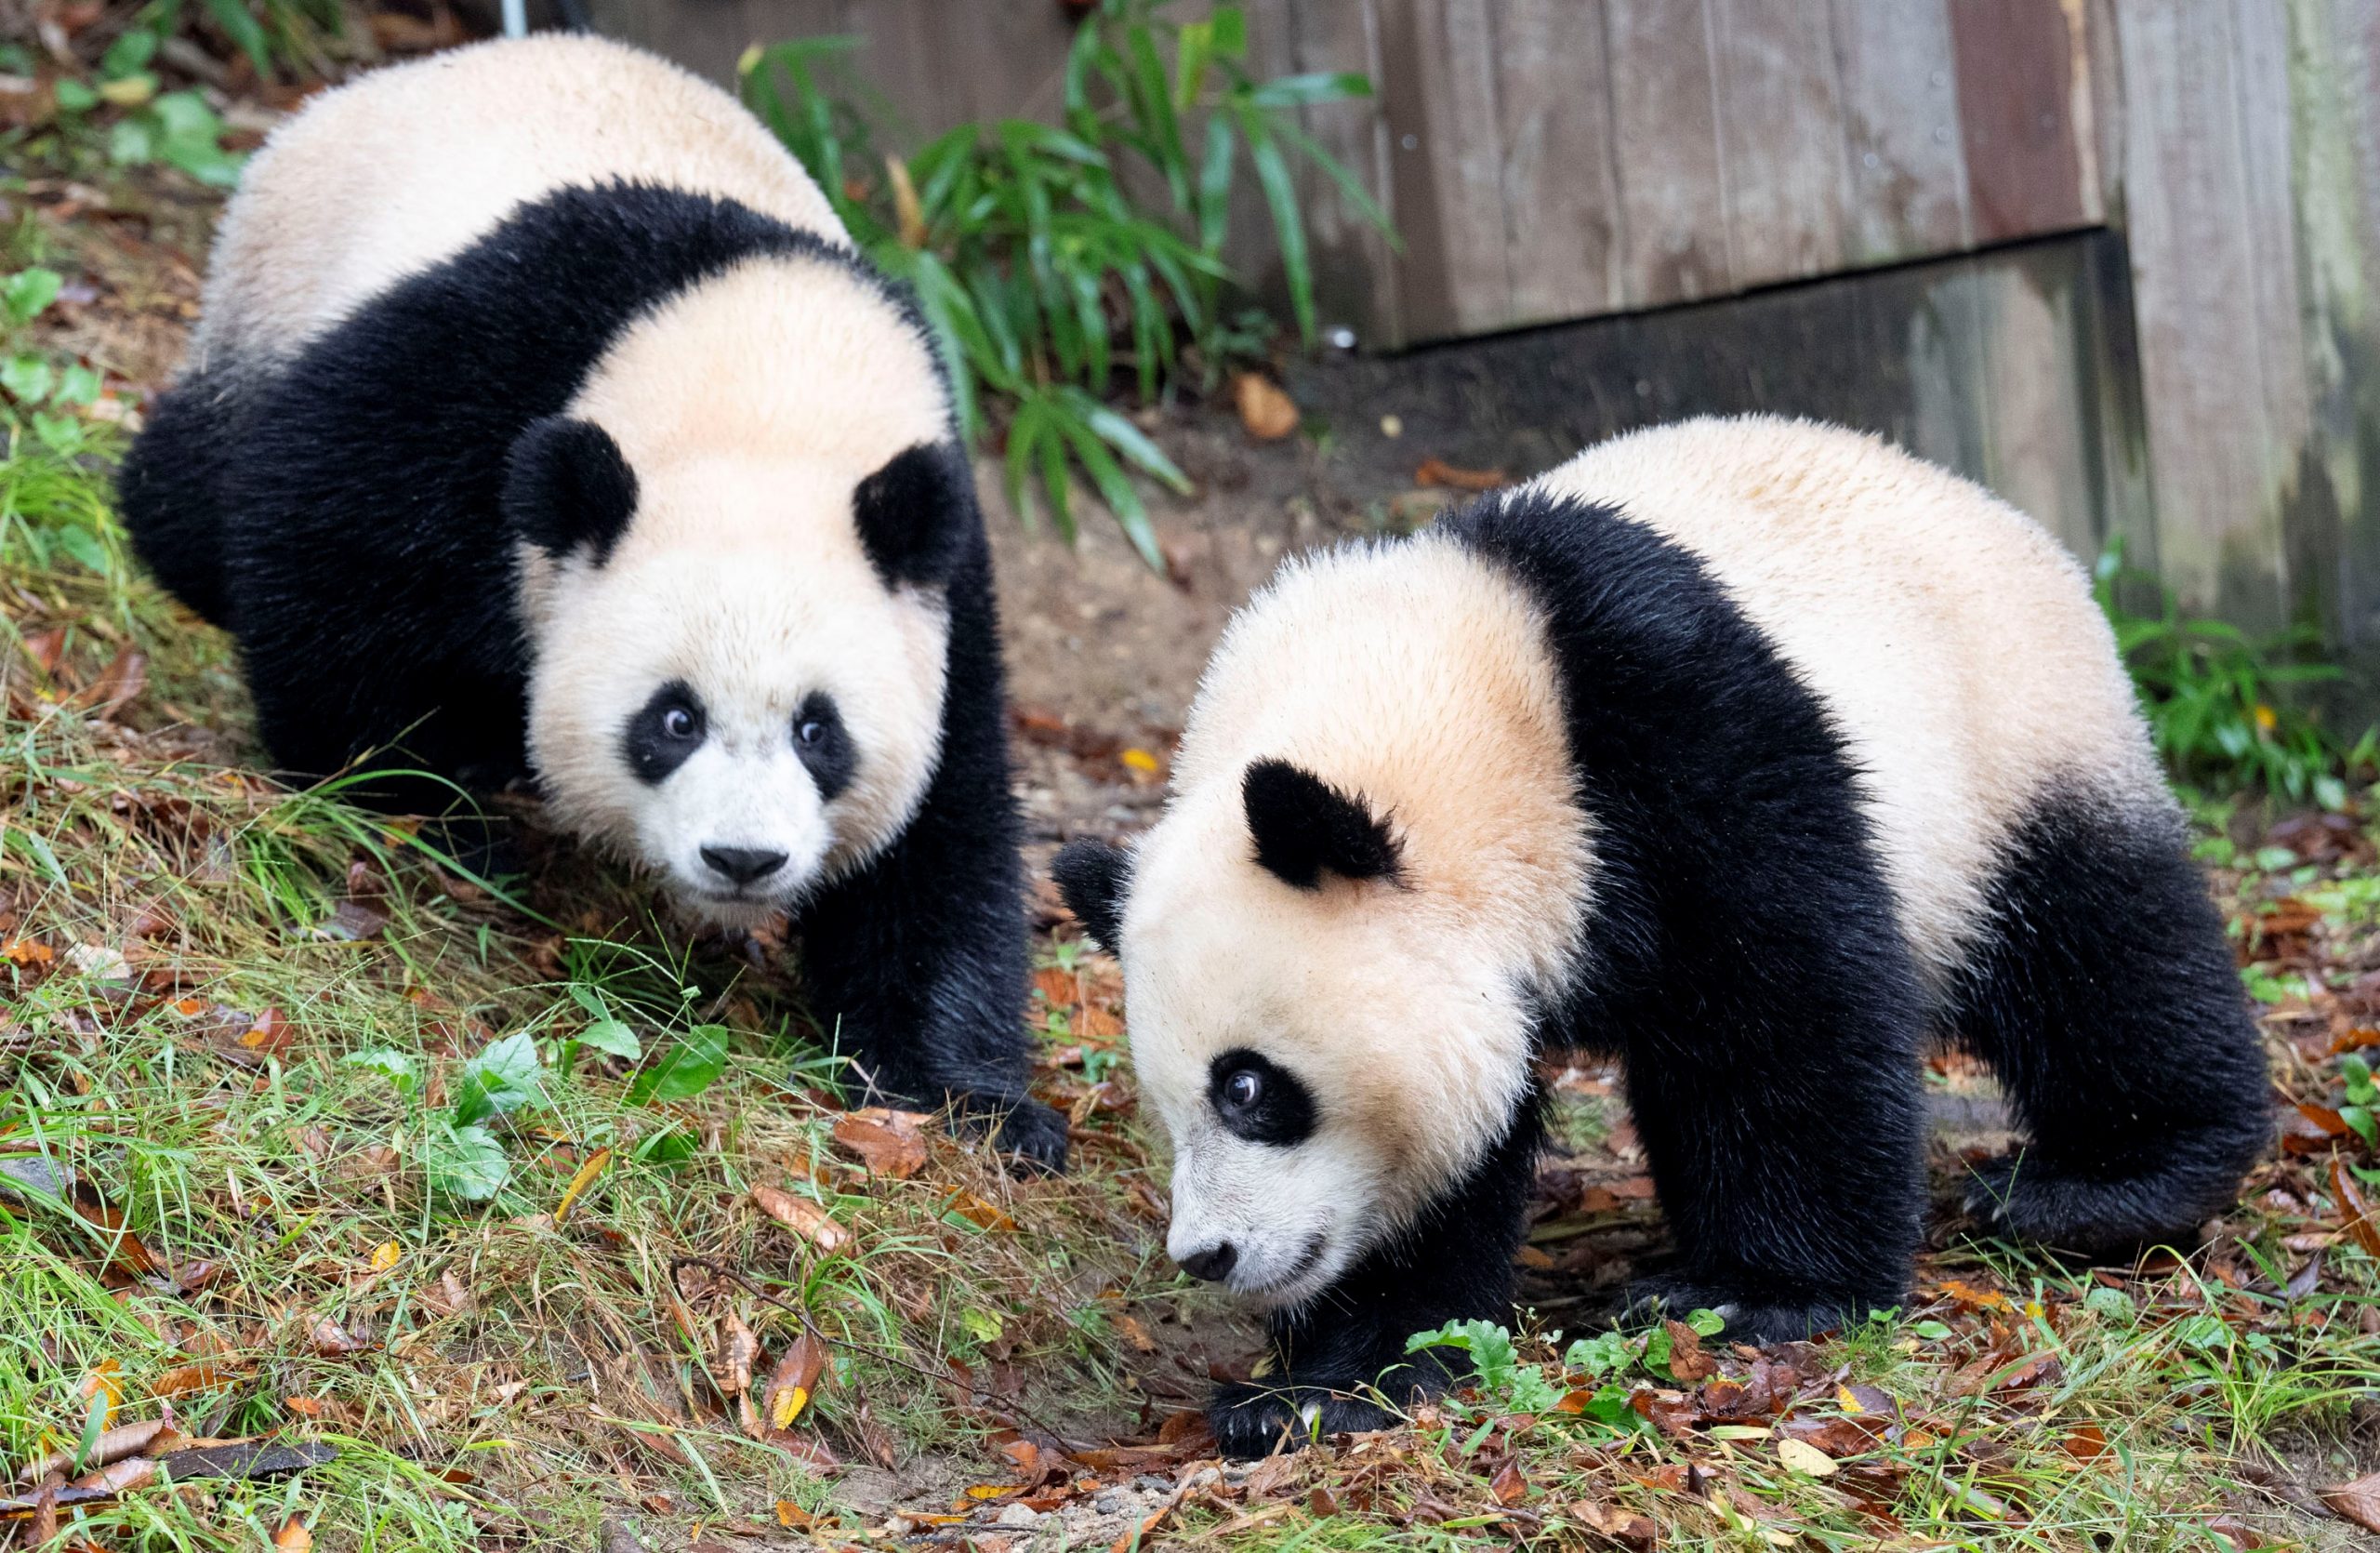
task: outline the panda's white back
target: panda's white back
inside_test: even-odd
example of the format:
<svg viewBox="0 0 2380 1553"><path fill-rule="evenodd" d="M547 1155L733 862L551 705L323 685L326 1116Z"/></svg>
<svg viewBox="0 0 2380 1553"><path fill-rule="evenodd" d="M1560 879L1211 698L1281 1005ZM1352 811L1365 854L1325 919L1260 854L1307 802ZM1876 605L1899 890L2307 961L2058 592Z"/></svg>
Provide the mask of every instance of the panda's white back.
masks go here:
<svg viewBox="0 0 2380 1553"><path fill-rule="evenodd" d="M2169 803L2128 679L2079 564L2040 525L1976 485L1861 432L1766 417L1698 419L1626 435L1590 449L1540 479L1540 487L1615 507L1695 553L1827 707L1861 773L1886 869L1920 961L1937 972L1948 968L1985 911L1983 895L2009 830L2050 786L2079 787L2108 802Z"/></svg>
<svg viewBox="0 0 2380 1553"><path fill-rule="evenodd" d="M278 359L392 283L458 252L523 204L561 187L617 180L654 183L729 199L844 246L849 242L830 206L800 165L742 106L714 86L645 52L589 35L549 34L485 43L376 72L316 99L277 129L251 162L218 232L191 367Z"/></svg>

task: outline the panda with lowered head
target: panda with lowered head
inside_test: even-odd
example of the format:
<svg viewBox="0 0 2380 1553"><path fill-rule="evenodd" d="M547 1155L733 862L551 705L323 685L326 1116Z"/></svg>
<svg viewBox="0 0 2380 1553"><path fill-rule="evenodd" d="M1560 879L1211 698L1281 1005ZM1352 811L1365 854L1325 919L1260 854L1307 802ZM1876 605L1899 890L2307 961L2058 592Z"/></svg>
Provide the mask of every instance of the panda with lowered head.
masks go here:
<svg viewBox="0 0 2380 1553"><path fill-rule="evenodd" d="M1979 1174L1970 1206L2005 1231L2093 1254L2184 1237L2228 1203L2268 1134L2264 1063L2230 957L2111 640L2078 567L2040 527L1975 486L1859 434L1752 418L1695 421L1605 443L1527 486L1486 498L1408 538L1347 547L1291 564L1234 620L1200 683L1162 820L1127 852L1078 841L1056 865L1069 905L1122 962L1136 1070L1173 1144L1171 1254L1269 1310L1274 1376L1221 1391L1211 1415L1227 1450L1383 1423L1363 1387L1399 1401L1450 1377L1404 1352L1408 1335L1459 1318L1505 1319L1540 1132L1533 1058L1555 1046L1615 1052L1677 1249L1674 1271L1634 1293L1676 1313L1708 1306L1742 1339L1795 1339L1905 1299L1924 1203L1920 1059L1929 1034L1957 1040L1995 1069L2029 1141Z"/></svg>
<svg viewBox="0 0 2380 1553"><path fill-rule="evenodd" d="M694 915L733 927L794 910L812 1002L878 1095L929 1108L950 1104L1031 1161L1061 1165L1064 1120L1025 1098L1025 928L987 549L941 364L909 297L860 263L826 201L797 163L726 94L639 50L583 36L482 44L377 73L312 100L255 156L218 232L191 361L132 449L121 494L137 549L184 603L238 637L263 739L280 767L315 776L366 763L359 791L391 808L436 811L452 783L483 791L531 774L562 824L658 874Z"/></svg>

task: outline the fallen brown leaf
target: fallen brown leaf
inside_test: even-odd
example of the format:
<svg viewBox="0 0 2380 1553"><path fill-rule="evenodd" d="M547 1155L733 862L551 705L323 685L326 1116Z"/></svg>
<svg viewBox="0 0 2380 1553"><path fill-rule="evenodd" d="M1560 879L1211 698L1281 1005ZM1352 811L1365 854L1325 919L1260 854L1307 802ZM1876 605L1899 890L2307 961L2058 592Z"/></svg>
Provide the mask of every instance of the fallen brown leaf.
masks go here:
<svg viewBox="0 0 2380 1553"><path fill-rule="evenodd" d="M753 1367L760 1355L759 1339L743 1319L734 1311L730 1311L721 1319L720 1341L712 1367L713 1375L722 1392L729 1397L740 1396L748 1391L752 1383Z"/></svg>
<svg viewBox="0 0 2380 1553"><path fill-rule="evenodd" d="M1644 1553L1657 1546L1658 1532L1655 1524L1649 1518L1593 1501L1576 1501L1569 1507L1571 1515L1587 1530L1633 1553Z"/></svg>
<svg viewBox="0 0 2380 1553"><path fill-rule="evenodd" d="M2369 1208L2340 1159L2334 1155L2330 1168L2330 1179L2341 1217L2343 1232L2368 1254L2380 1257L2380 1226L2374 1226Z"/></svg>
<svg viewBox="0 0 2380 1553"><path fill-rule="evenodd" d="M1672 1343L1669 1369L1673 1378L1682 1383L1691 1385L1716 1374L1717 1361L1702 1348L1699 1334L1683 1322L1666 1320L1664 1325Z"/></svg>
<svg viewBox="0 0 2380 1553"><path fill-rule="evenodd" d="M1234 379L1235 404L1248 434L1261 441L1274 441L1286 437L1297 430L1302 418L1296 404L1285 391L1259 373L1241 372Z"/></svg>
<svg viewBox="0 0 2380 1553"><path fill-rule="evenodd" d="M2316 1492L2322 1504L2342 1519L2375 1533L2380 1533L2380 1473L2374 1473L2348 1483L2318 1488Z"/></svg>
<svg viewBox="0 0 2380 1553"><path fill-rule="evenodd" d="M1417 470L1414 477L1416 485L1434 486L1478 492L1495 489L1509 484L1507 475L1501 470L1473 470L1451 465L1434 457L1424 460Z"/></svg>
<svg viewBox="0 0 2380 1553"><path fill-rule="evenodd" d="M103 1430L84 1461L86 1467L99 1467L147 1452L154 1445L168 1450L178 1438L169 1419L155 1419ZM61 1472L76 1460L76 1452L59 1449L38 1459L16 1475L14 1481L33 1485L53 1473Z"/></svg>
<svg viewBox="0 0 2380 1553"><path fill-rule="evenodd" d="M1527 1480L1515 1458L1508 1461L1494 1476L1489 1484L1490 1493L1499 1504L1508 1507L1518 1504L1527 1497L1528 1490Z"/></svg>
<svg viewBox="0 0 2380 1553"><path fill-rule="evenodd" d="M867 1107L838 1118L832 1133L836 1146L859 1159L873 1174L905 1180L922 1169L928 1157L923 1126L931 1119L919 1113Z"/></svg>
<svg viewBox="0 0 2380 1553"><path fill-rule="evenodd" d="M325 1317L316 1321L309 1332L309 1341L316 1354L326 1357L340 1357L362 1351L368 1346L347 1333L332 1319Z"/></svg>
<svg viewBox="0 0 2380 1553"><path fill-rule="evenodd" d="M768 1216L815 1244L821 1252L834 1253L849 1241L849 1231L823 1208L814 1203L776 1188L763 1184L753 1187L751 1195L755 1204Z"/></svg>
<svg viewBox="0 0 2380 1553"><path fill-rule="evenodd" d="M826 1349L806 1329L796 1337L780 1360L768 1382L764 1419L768 1429L775 1435L788 1431L809 1403L826 1370Z"/></svg>
<svg viewBox="0 0 2380 1553"><path fill-rule="evenodd" d="M73 1480L68 1487L75 1490L104 1494L122 1494L144 1486L154 1480L158 1470L156 1461L145 1456L135 1456L102 1467Z"/></svg>
<svg viewBox="0 0 2380 1553"><path fill-rule="evenodd" d="M313 1542L311 1532L300 1518L291 1516L274 1535L273 1546L277 1553L311 1553Z"/></svg>

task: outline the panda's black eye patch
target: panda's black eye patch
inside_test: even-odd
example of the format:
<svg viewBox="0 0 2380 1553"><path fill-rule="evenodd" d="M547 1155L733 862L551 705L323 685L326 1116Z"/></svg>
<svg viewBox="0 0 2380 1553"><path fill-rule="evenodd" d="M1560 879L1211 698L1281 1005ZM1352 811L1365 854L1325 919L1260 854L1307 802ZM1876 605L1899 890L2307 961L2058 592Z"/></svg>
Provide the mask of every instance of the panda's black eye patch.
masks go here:
<svg viewBox="0 0 2380 1553"><path fill-rule="evenodd" d="M806 697L792 719L793 745L824 801L831 802L849 786L856 766L856 751L832 696L818 690Z"/></svg>
<svg viewBox="0 0 2380 1553"><path fill-rule="evenodd" d="M623 737L623 756L638 778L648 785L658 785L679 768L703 743L707 732L703 704L689 686L675 680L658 689L629 721Z"/></svg>
<svg viewBox="0 0 2380 1553"><path fill-rule="evenodd" d="M1318 1116L1311 1093L1291 1072L1255 1052L1243 1048L1221 1054L1210 1064L1209 1100L1224 1128L1250 1142L1285 1147L1302 1143L1314 1133Z"/></svg>

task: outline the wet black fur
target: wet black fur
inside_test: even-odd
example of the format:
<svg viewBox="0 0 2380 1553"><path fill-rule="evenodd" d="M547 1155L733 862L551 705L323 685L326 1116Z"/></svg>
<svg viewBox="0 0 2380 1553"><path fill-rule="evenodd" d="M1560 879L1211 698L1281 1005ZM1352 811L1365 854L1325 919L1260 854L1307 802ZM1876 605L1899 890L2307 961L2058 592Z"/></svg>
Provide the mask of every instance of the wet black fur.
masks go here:
<svg viewBox="0 0 2380 1553"><path fill-rule="evenodd" d="M1992 923L1943 1005L1929 1002L1902 937L1845 751L1820 704L1689 553L1609 510L1529 494L1487 499L1444 522L1454 536L1514 577L1542 609L1560 671L1580 802L1596 822L1594 906L1571 988L1543 1007L1540 1046L1612 1051L1624 1057L1629 1099L1677 1246L1674 1268L1639 1292L1679 1314L1700 1306L1722 1311L1736 1337L1799 1338L1904 1299L1924 1210L1920 1054L1929 1029L1953 1029L1997 1069L2033 1140L2022 1156L1988 1172L1977 1196L2015 1234L2087 1251L2118 1253L2158 1239L2182 1240L2228 1202L2268 1134L2263 1060L2219 924L2169 810L2122 816L2069 795L2049 800L2007 851ZM1271 1323L1281 1378L1220 1390L1211 1412L1225 1448L1245 1454L1310 1432L1296 1410L1318 1403L1320 1430L1366 1427L1384 1416L1354 1392L1381 1380L1392 1400L1445 1383L1443 1369L1405 1359L1406 1337L1460 1318L1506 1319L1540 1127L1534 1097L1470 1177L1451 1184L1413 1227L1303 1307ZM1077 861L1076 878L1120 891L1124 879ZM1074 902L1086 917L1117 908L1096 898Z"/></svg>
<svg viewBox="0 0 2380 1553"><path fill-rule="evenodd" d="M452 800L443 784L387 774L415 766L478 790L525 774L525 679L533 649L515 609L514 527L504 519L509 458L524 430L563 410L603 350L638 315L730 265L764 255L842 267L876 286L932 350L907 294L862 269L849 253L734 203L640 184L561 191L522 210L450 260L394 285L283 364L214 363L165 395L124 468L122 499L137 549L178 596L239 637L262 735L280 767L303 776L331 773L366 756L375 776L360 794L390 808L435 812ZM813 1001L890 1098L1011 1117L1005 1141L1050 1165L1064 1160L1064 1122L1025 1101L1025 936L990 577L971 485L903 477L897 485L962 507L900 530L933 538L895 557L891 575L947 577L952 619L940 768L917 818L874 864L822 895L803 915ZM559 467L609 500L621 487L583 443ZM572 532L528 499L529 534L548 542Z"/></svg>

